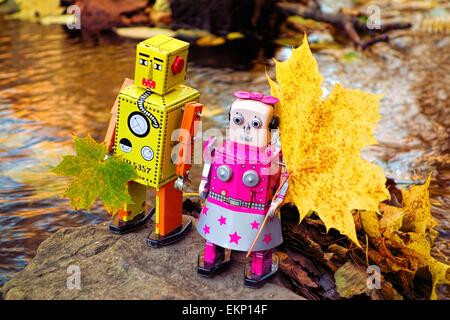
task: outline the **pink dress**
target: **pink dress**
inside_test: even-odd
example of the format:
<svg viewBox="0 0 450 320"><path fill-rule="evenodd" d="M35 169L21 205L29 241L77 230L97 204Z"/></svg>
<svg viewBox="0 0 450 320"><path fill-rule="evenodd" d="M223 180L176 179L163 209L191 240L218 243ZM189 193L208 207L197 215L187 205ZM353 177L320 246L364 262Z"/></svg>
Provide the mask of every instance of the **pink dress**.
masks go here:
<svg viewBox="0 0 450 320"><path fill-rule="evenodd" d="M206 240L222 247L240 251L248 251L256 236L268 211L273 196L280 181L281 167L281 149L272 145L261 148L226 141L223 145L215 150L209 175L209 192L203 209L198 219L197 230ZM268 220L253 250L259 251L272 249L282 243L281 223L277 215Z"/></svg>

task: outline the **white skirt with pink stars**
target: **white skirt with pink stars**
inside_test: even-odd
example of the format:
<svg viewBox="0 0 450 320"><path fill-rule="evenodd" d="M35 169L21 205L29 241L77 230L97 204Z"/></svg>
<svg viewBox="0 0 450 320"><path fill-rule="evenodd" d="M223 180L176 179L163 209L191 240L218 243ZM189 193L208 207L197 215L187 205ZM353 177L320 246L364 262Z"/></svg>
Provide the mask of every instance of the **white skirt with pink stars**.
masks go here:
<svg viewBox="0 0 450 320"><path fill-rule="evenodd" d="M239 251L248 251L250 248L263 222L265 215L232 211L219 205L206 201L204 207L198 218L197 225L197 230L203 238L219 246ZM283 242L280 218L276 216L267 220L253 251L259 251L271 249L279 245Z"/></svg>

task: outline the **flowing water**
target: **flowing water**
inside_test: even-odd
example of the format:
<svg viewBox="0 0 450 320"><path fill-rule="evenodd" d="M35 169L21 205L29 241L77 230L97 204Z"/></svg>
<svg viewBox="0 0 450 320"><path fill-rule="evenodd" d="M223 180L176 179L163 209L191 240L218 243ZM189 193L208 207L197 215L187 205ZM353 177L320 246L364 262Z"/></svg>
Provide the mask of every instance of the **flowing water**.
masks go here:
<svg viewBox="0 0 450 320"><path fill-rule="evenodd" d="M109 111L125 77L133 77L136 41L107 37L94 44L68 34L59 26L46 26L30 23L0 20L0 286L15 272L23 269L34 254L39 244L59 228L99 223L109 218L98 203L90 212L71 210L67 200L60 198L67 181L50 173L50 168L58 163L63 155L73 153L72 134L83 136L89 133L97 140L102 140L109 120ZM448 55L450 44L448 40L437 39L418 46L407 41L396 43L394 53L368 55L350 63L344 63L337 57L327 54L316 54L324 80L325 94L338 81L347 86L385 94L381 107L382 119L375 134L381 144L366 150L363 156L382 165L387 175L405 183L422 182L429 172L433 172L431 191L433 213L438 220L440 234L435 251L443 260L448 256L450 192L449 147L449 84ZM242 46L227 51L227 56L219 49L192 49L187 83L201 92L201 100L206 107L204 114L204 128L226 127L228 106L233 101L232 93L238 89L268 92L263 64L257 62L250 70L241 71L250 60L266 61L255 51L253 57L247 57ZM279 48L276 52L277 59L285 59L291 50ZM198 177L200 165L194 167L194 177ZM274 73L270 65L268 71Z"/></svg>

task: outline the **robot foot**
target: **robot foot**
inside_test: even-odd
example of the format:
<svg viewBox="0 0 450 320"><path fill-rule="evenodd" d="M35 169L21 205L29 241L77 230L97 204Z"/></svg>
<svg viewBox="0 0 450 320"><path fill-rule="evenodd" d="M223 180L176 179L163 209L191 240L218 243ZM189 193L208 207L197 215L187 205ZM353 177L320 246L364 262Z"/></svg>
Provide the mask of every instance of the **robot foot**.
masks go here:
<svg viewBox="0 0 450 320"><path fill-rule="evenodd" d="M212 277L223 272L230 266L231 256L231 250L225 249L224 251L217 255L215 263L209 263L204 261L204 253L203 249L198 256L197 273L204 277Z"/></svg>
<svg viewBox="0 0 450 320"><path fill-rule="evenodd" d="M192 226L192 221L187 217L183 215L183 221L181 226L180 226L170 233L164 236L160 235L157 235L154 231L147 237L146 242L148 246L156 248L172 244L179 241L185 237L187 233L191 230Z"/></svg>
<svg viewBox="0 0 450 320"><path fill-rule="evenodd" d="M110 231L116 234L123 234L131 232L136 230L142 227L151 219L155 212L155 209L152 210L146 214L144 212L136 216L131 220L126 222L121 220L117 218L117 214L116 216L109 226Z"/></svg>
<svg viewBox="0 0 450 320"><path fill-rule="evenodd" d="M244 275L244 285L251 288L259 288L263 287L266 282L274 278L276 275L278 271L279 258L275 255L273 255L272 258L272 266L271 270L267 273L262 275L257 275L252 273L251 262L247 263L245 268Z"/></svg>

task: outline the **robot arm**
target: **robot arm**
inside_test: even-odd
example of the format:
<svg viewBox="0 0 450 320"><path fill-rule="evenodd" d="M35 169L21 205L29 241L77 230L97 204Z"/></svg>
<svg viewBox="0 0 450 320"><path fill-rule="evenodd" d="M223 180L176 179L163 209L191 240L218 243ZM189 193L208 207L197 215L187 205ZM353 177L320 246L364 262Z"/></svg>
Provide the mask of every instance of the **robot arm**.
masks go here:
<svg viewBox="0 0 450 320"><path fill-rule="evenodd" d="M107 131L104 140L104 142L107 148L108 154L112 153L114 145L114 142L116 127L117 112L116 103L115 103L111 110L111 116Z"/></svg>
<svg viewBox="0 0 450 320"><path fill-rule="evenodd" d="M206 199L207 196L209 192L210 171L212 164L214 154L215 150L214 146L216 139L216 137L211 137L205 142L204 149L204 159L205 163L203 168L201 180L199 187L199 194L202 199Z"/></svg>
<svg viewBox="0 0 450 320"><path fill-rule="evenodd" d="M117 117L118 109L118 95L111 110L111 117L105 137L104 142L107 148L108 152L108 153L112 153L114 145L115 134ZM126 78L123 83L121 89L121 90L133 84L133 80Z"/></svg>
<svg viewBox="0 0 450 320"><path fill-rule="evenodd" d="M288 188L288 177L289 175L286 169L285 163L280 158L280 164L282 167L281 179L269 209L268 214L270 216L274 216L275 214L283 204Z"/></svg>
<svg viewBox="0 0 450 320"><path fill-rule="evenodd" d="M286 181L281 186L279 192L276 197L276 198L282 200L280 201L284 201L288 189L288 185L289 183L287 179L288 179L288 175L287 172L283 172L281 176L281 181Z"/></svg>
<svg viewBox="0 0 450 320"><path fill-rule="evenodd" d="M176 189L182 191L185 183L185 181L188 177L189 171L191 167L191 161L192 155L191 148L194 137L195 131L195 122L201 118L201 114L203 106L202 104L194 102L186 104L183 114L180 133L178 138L179 144L179 148L178 152L179 160L176 169L176 173L178 177L174 185Z"/></svg>

